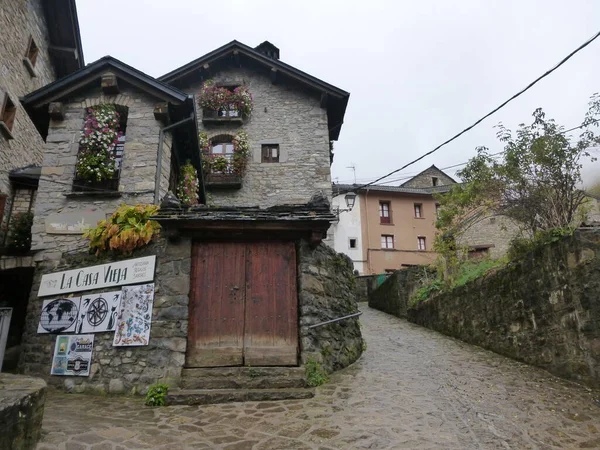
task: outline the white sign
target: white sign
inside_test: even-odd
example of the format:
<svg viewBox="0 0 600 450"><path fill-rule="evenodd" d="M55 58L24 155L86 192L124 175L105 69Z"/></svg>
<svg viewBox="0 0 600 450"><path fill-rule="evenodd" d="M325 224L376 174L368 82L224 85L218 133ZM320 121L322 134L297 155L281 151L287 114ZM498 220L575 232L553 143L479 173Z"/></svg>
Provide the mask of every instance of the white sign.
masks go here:
<svg viewBox="0 0 600 450"><path fill-rule="evenodd" d="M155 268L156 256L151 256L110 263L49 274L43 276L37 296L44 296L60 294L133 284L153 281Z"/></svg>
<svg viewBox="0 0 600 450"><path fill-rule="evenodd" d="M45 229L47 234L83 234L85 230L96 226L99 220L106 219L106 213L98 210L78 210L65 213L50 214L45 220Z"/></svg>
<svg viewBox="0 0 600 450"><path fill-rule="evenodd" d="M150 334L154 292L154 283L144 285L123 287L119 314L117 318L117 327L114 335L113 346L133 346L148 345Z"/></svg>

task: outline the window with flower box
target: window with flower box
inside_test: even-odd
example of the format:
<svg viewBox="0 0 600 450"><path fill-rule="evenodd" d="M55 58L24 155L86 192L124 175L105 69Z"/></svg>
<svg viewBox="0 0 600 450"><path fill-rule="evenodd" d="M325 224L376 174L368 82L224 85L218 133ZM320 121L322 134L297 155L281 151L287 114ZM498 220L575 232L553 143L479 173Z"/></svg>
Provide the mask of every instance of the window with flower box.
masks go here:
<svg viewBox="0 0 600 450"><path fill-rule="evenodd" d="M247 87L239 84L219 84L212 80L208 80L202 86L197 96L199 106L203 112L203 122L205 123L226 121L242 123L243 119L249 117L252 110L253 103L252 96Z"/></svg>
<svg viewBox="0 0 600 450"><path fill-rule="evenodd" d="M79 144L80 144L73 185L73 191L99 195L118 191L120 175L123 157L127 123L128 108L117 105L103 104L87 109Z"/></svg>
<svg viewBox="0 0 600 450"><path fill-rule="evenodd" d="M243 176L247 165L249 154L249 146L247 133L240 131L234 135L219 135L209 139L204 132L200 133L200 145L202 149L202 164L205 182L207 186L229 188L240 188Z"/></svg>

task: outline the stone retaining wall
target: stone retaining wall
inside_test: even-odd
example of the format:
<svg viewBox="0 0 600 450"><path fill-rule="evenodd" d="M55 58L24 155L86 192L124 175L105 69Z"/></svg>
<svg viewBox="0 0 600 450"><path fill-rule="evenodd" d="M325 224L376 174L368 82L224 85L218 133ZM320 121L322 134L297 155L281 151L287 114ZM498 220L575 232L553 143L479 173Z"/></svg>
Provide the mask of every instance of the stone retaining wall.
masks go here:
<svg viewBox="0 0 600 450"><path fill-rule="evenodd" d="M449 292L436 295L408 311L408 320L524 362L541 367L555 374L600 388L600 230L577 231L575 236L533 252L517 263Z"/></svg>
<svg viewBox="0 0 600 450"><path fill-rule="evenodd" d="M42 423L46 393L46 384L42 379L0 373L0 449L21 450L34 449L41 436Z"/></svg>
<svg viewBox="0 0 600 450"><path fill-rule="evenodd" d="M325 244L312 248L302 241L298 250L299 260L298 279L301 350L302 363L311 358L322 363L324 368L330 372L344 368L359 358L363 350L363 342L358 317L310 329L308 326L358 312L358 307L355 294L355 279L353 273L353 264L349 257L341 253L337 253Z"/></svg>
<svg viewBox="0 0 600 450"><path fill-rule="evenodd" d="M371 292L368 297L369 307L403 318L407 317L407 309L409 300L415 290L419 285L419 280L426 274L434 275L430 270L420 267L410 267L405 269L399 270L390 275L385 282Z"/></svg>

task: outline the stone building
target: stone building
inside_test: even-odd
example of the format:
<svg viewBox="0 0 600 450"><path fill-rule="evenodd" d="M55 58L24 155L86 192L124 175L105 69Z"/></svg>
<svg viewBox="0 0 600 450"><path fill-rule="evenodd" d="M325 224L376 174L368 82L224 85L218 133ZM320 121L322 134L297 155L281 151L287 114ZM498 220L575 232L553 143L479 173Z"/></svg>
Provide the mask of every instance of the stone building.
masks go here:
<svg viewBox="0 0 600 450"><path fill-rule="evenodd" d="M362 351L362 340L356 317L323 327L310 326L356 312L351 262L321 243L333 217L327 200L331 198L329 142L338 138L349 94L280 61L278 48L268 42L254 48L234 41L156 80L113 58L106 56L67 77L24 96L23 105L39 127L49 124L32 232L37 264L29 305L20 366L25 373L43 375L50 373L56 336L38 332L44 299L63 297L67 300L99 293L96 281L82 276L103 263L125 266L148 256L155 266L150 275L155 287L148 344L134 347L113 346L113 333L95 333L90 376L84 377L50 377L49 382L79 391L89 389L114 392L140 392L158 380L186 388L276 387L305 387L303 363L312 358L331 371L355 361ZM162 237L120 263L110 256L101 261L87 252L87 242L81 238L83 226L114 212L118 205L163 203L155 218L162 226ZM77 164L82 158L81 138L84 119L106 105L119 113L119 125L124 134L114 148L118 169L111 178L98 182L81 179ZM184 206L168 191L175 192L186 160L197 170L200 205ZM252 110L242 110L238 104L208 107L199 100L209 88L239 92L236 87L252 94ZM225 398L282 398L308 395L305 390L281 390L267 395L264 391L224 393ZM123 274L108 283L116 289L136 281ZM75 285L43 281L73 273ZM202 391L199 395L214 399L215 393ZM238 153L242 139L247 151ZM255 372L262 365L272 369Z"/></svg>
<svg viewBox="0 0 600 450"><path fill-rule="evenodd" d="M33 272L33 260L29 251L29 239L21 237L19 230L30 226L29 214L34 203L42 159L45 132L37 129L32 118L26 112L18 100L24 95L69 74L83 66L84 62L74 0L10 0L2 3L0 14L0 29L2 33L2 49L0 53L0 307L13 307L8 344L7 362L3 369L12 369L15 354L14 349L18 349L24 320L24 305L30 289Z"/></svg>

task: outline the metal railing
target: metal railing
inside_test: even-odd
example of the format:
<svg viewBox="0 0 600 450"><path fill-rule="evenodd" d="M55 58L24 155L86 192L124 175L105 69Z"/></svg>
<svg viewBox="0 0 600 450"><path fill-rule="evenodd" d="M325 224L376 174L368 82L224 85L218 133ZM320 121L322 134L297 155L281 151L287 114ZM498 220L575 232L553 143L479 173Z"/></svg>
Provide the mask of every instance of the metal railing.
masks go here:
<svg viewBox="0 0 600 450"><path fill-rule="evenodd" d="M357 312L359 313L356 313L341 317L323 322L313 325L309 326L308 329L310 329L314 328L333 323L343 320L359 316L363 313L361 312Z"/></svg>

